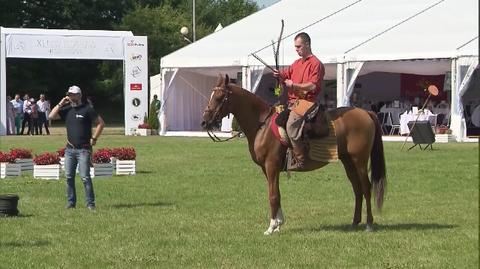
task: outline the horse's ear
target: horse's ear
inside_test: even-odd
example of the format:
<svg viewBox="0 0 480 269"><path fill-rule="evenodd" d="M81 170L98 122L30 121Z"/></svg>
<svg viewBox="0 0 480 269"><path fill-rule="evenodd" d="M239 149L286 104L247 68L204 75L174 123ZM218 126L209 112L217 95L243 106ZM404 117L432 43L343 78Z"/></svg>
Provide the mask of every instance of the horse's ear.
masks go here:
<svg viewBox="0 0 480 269"><path fill-rule="evenodd" d="M228 74L225 75L225 79L224 82L225 80L225 85L227 85L231 82L230 81Z"/></svg>
<svg viewBox="0 0 480 269"><path fill-rule="evenodd" d="M224 85L224 82L222 74L219 73L216 87L220 87Z"/></svg>

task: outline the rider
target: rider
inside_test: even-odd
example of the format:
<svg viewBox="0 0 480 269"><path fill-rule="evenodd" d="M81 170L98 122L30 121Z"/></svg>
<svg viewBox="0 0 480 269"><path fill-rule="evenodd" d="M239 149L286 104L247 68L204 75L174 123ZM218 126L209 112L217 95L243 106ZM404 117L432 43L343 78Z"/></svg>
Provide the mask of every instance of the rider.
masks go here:
<svg viewBox="0 0 480 269"><path fill-rule="evenodd" d="M312 54L311 47L311 40L309 34L302 32L295 36L294 40L294 44L296 51L301 58L297 59L291 66L281 71L275 70L274 77L280 77L288 90L288 106L290 109L297 99L303 99L308 101L315 102L321 90L321 86L325 71L323 64L316 56ZM292 145L294 157L297 163L297 168L302 168L305 161L305 145L302 139L302 131L304 120L303 116L297 114L291 110L287 123L287 133L290 139Z"/></svg>

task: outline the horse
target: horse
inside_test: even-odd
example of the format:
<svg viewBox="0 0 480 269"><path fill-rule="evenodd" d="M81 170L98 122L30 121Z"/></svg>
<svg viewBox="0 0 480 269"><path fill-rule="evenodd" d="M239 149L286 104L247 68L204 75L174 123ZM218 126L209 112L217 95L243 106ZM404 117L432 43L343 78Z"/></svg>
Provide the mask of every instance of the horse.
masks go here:
<svg viewBox="0 0 480 269"><path fill-rule="evenodd" d="M268 182L268 196L270 207L270 223L264 234L269 235L279 231L284 222L284 217L281 207L281 198L279 184L279 176L284 166L287 146L281 144L269 126L276 109L266 103L254 94L230 82L228 75L219 75L217 85L213 88L210 99L203 113L202 127L209 132L218 125L222 118L230 113L234 115L248 141L248 147L252 160L260 166ZM367 210L366 231L373 231L373 219L371 203L372 184L377 208L381 209L384 201L386 182L386 170L381 128L379 121L373 112L351 107L340 107L327 112L334 123L338 148L338 157L342 162L348 178L351 183L355 197L355 203L352 228L356 228L361 223L362 205L364 197ZM302 171L311 171L326 166L328 162L320 162L307 159ZM368 162L370 158L371 183L368 174Z"/></svg>

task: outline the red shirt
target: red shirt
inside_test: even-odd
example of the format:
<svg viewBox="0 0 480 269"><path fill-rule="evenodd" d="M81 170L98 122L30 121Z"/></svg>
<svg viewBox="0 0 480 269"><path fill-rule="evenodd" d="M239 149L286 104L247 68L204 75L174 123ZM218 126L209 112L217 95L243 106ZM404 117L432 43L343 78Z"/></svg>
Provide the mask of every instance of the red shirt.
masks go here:
<svg viewBox="0 0 480 269"><path fill-rule="evenodd" d="M295 84L311 82L316 86L315 90L307 92L307 93L304 99L310 101L315 102L317 97L321 90L321 86L325 72L324 66L322 62L314 55L309 55L305 61L301 58L297 60L287 69L282 72L283 79L291 79ZM290 87L288 90L288 99L289 103L293 100L301 98L296 95L296 94Z"/></svg>

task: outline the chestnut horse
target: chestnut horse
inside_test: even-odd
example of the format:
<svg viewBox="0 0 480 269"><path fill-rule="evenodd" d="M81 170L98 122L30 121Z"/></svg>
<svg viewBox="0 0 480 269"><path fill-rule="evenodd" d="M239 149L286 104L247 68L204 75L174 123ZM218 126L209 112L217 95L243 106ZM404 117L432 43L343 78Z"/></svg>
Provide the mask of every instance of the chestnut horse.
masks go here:
<svg viewBox="0 0 480 269"><path fill-rule="evenodd" d="M220 75L217 85L213 90L208 104L203 114L202 126L210 131L229 113L233 113L246 137L248 139L249 151L254 162L261 167L268 181L268 194L270 206L270 224L264 234L269 235L279 230L284 221L281 205L281 199L279 185L279 174L283 170L287 148L278 141L269 127L274 109L255 95L234 84L229 84L228 75L224 78ZM381 134L381 127L375 114L358 108L343 107L328 111L330 116L334 123L337 139L339 158L342 162L355 194L355 207L352 226L356 227L361 221L363 197L366 201L367 213L366 231L373 231L373 219L371 205L371 192L372 186L368 174L368 162L370 157L371 176L377 209L381 209L383 202L386 183L386 173L383 144ZM315 161L307 159L303 171L310 171L323 167L329 163Z"/></svg>

